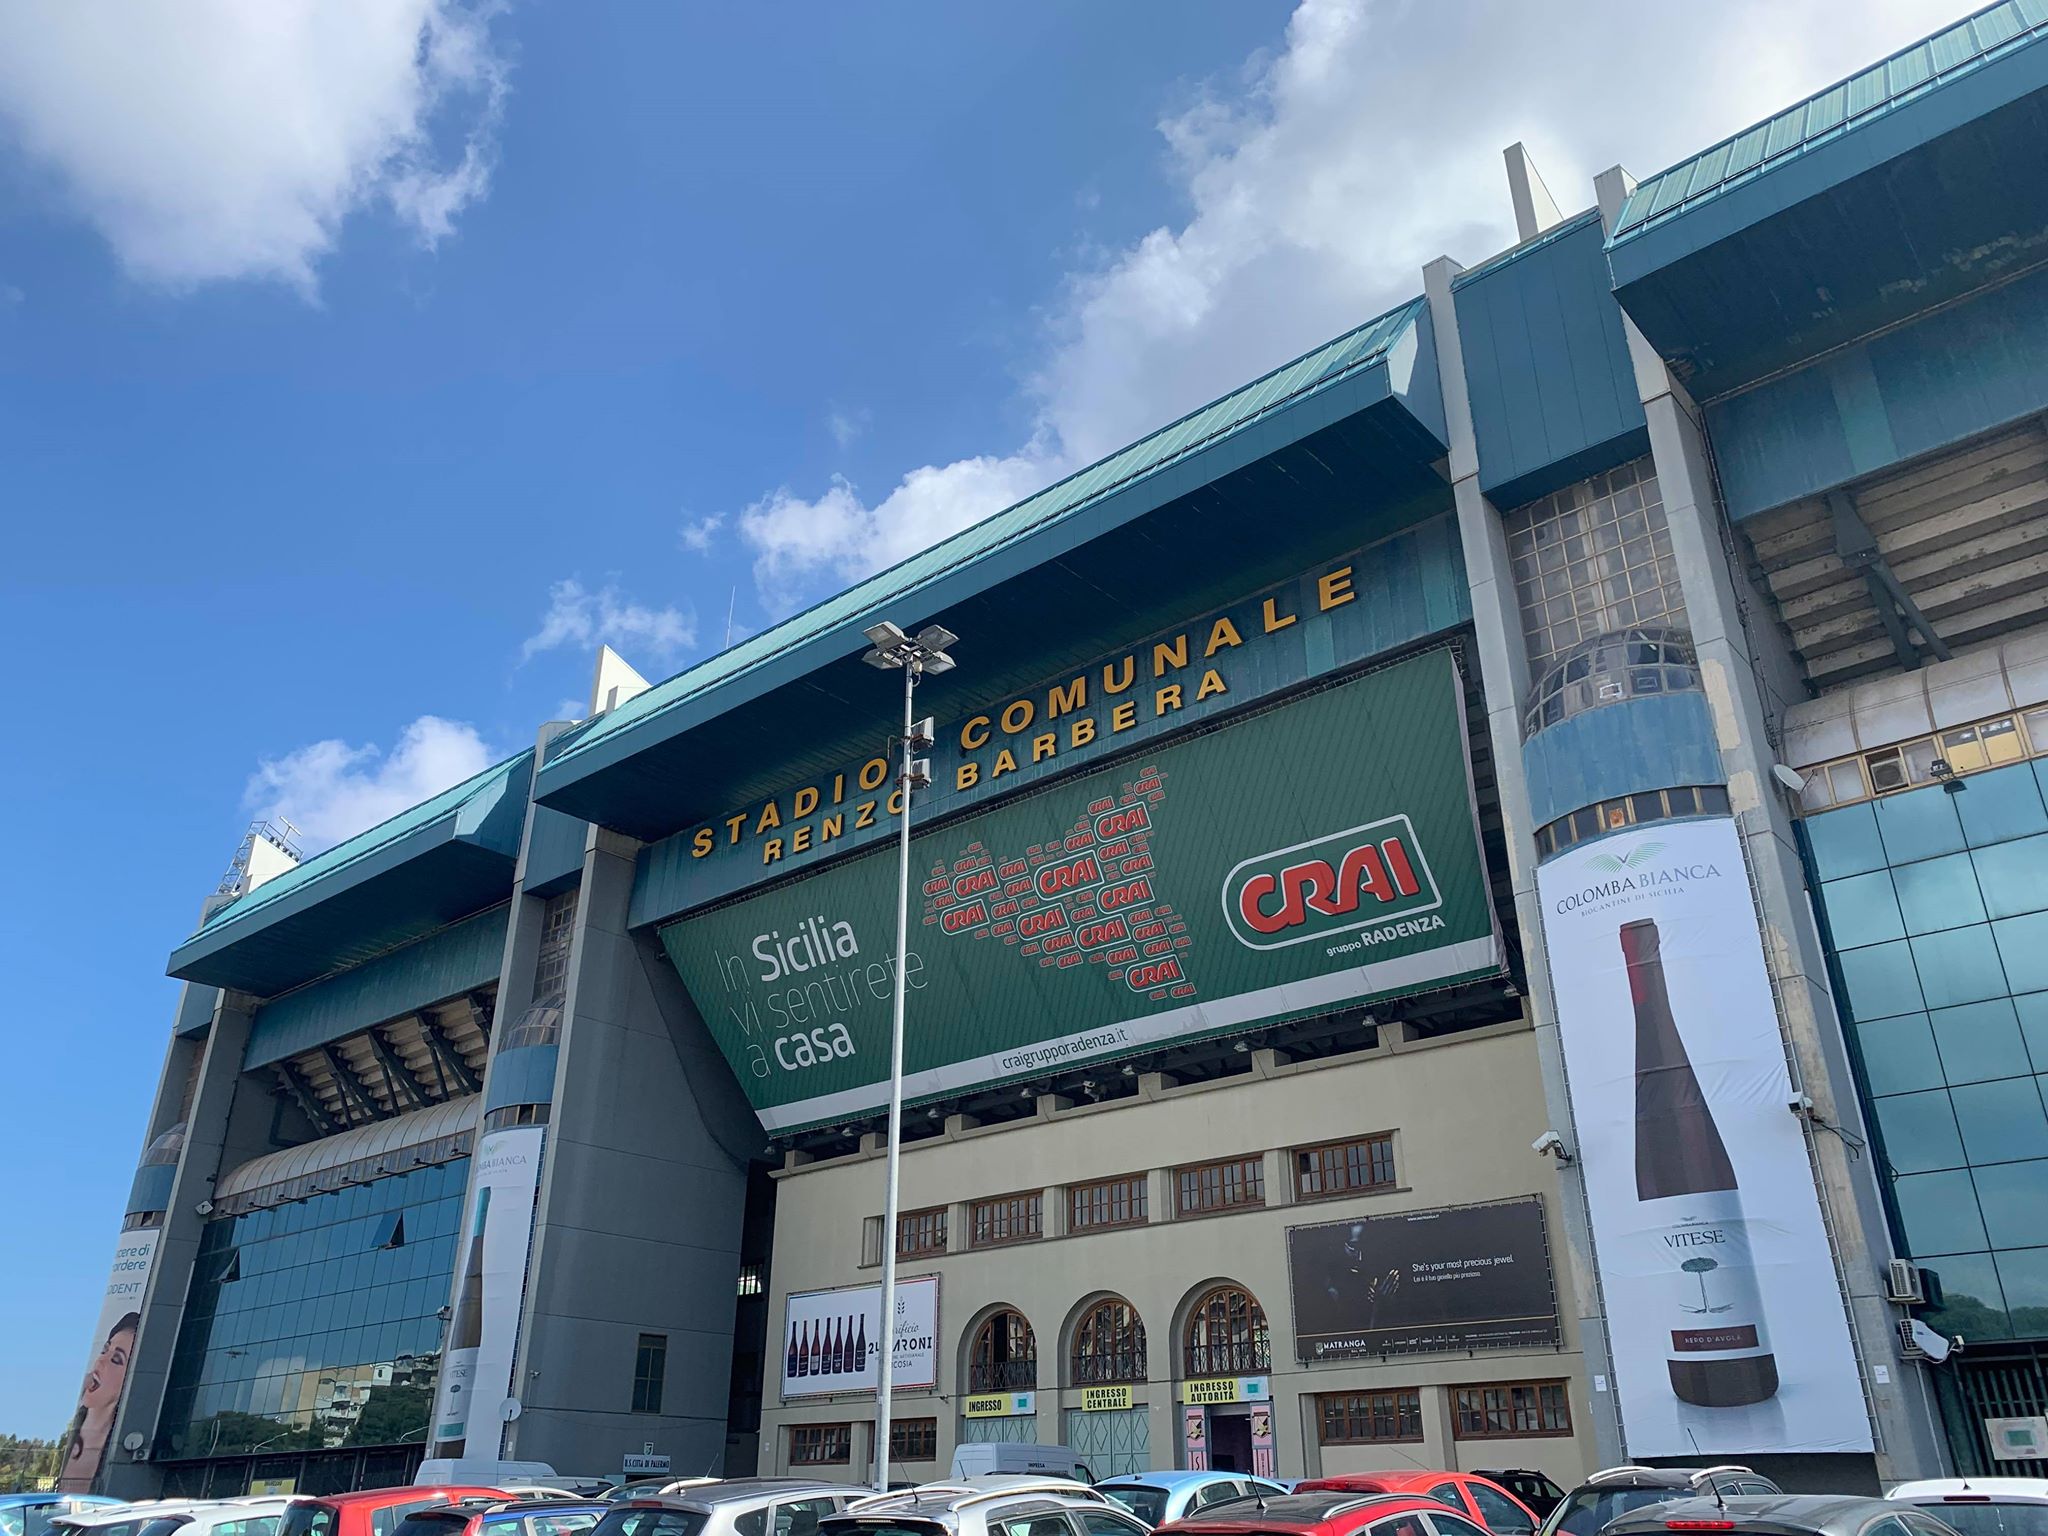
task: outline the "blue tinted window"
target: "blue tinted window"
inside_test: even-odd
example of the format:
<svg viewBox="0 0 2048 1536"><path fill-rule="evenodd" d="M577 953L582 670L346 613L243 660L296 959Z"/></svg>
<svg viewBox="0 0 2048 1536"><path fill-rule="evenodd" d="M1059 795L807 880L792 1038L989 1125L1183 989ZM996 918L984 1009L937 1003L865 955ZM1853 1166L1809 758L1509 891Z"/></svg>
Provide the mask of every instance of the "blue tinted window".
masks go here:
<svg viewBox="0 0 2048 1536"><path fill-rule="evenodd" d="M2048 1248L2037 1247L2016 1252L2006 1252L1996 1255L1996 1263L2015 1333L2024 1336L2039 1336L2048 1332Z"/></svg>
<svg viewBox="0 0 2048 1536"><path fill-rule="evenodd" d="M2048 1161L2029 1161L1977 1168L1973 1175L1991 1247L2015 1247L2041 1243L2048 1238Z"/></svg>
<svg viewBox="0 0 2048 1536"><path fill-rule="evenodd" d="M1964 1163L1963 1149L1948 1091L1939 1090L1877 1099L1874 1105L1888 1161L1893 1169L1902 1174L1961 1167Z"/></svg>
<svg viewBox="0 0 2048 1536"><path fill-rule="evenodd" d="M1880 871L1827 882L1820 889L1833 941L1839 949L1846 950L1905 937L1905 931L1890 872Z"/></svg>
<svg viewBox="0 0 2048 1536"><path fill-rule="evenodd" d="M1992 924L2012 992L2018 993L2048 990L2048 913L2037 913L2028 916L2004 919Z"/></svg>
<svg viewBox="0 0 2048 1536"><path fill-rule="evenodd" d="M1889 860L1893 867L1961 850L1964 844L1953 795L1938 787L1932 787L1896 794L1875 802L1879 828Z"/></svg>
<svg viewBox="0 0 2048 1536"><path fill-rule="evenodd" d="M1894 1192L1900 1214L1906 1248L1913 1255L1979 1251L1987 1246L1985 1227L1979 1216L1977 1195L1968 1171L1956 1170L1901 1177L1894 1182Z"/></svg>
<svg viewBox="0 0 2048 1536"><path fill-rule="evenodd" d="M1885 868L1885 848L1879 836L1874 805L1865 803L1829 811L1806 818L1804 823L1815 863L1823 881Z"/></svg>
<svg viewBox="0 0 2048 1536"><path fill-rule="evenodd" d="M2038 1072L2048 1072L2048 993L2037 993L2013 998L2022 1033L2034 1068Z"/></svg>
<svg viewBox="0 0 2048 1536"><path fill-rule="evenodd" d="M2048 1157L2048 1119L2034 1078L2024 1078L1958 1087L1951 1091L1955 1117L1961 1129L1963 1143L1973 1164Z"/></svg>
<svg viewBox="0 0 2048 1536"><path fill-rule="evenodd" d="M2004 843L1977 850L1973 856L1980 889L1989 915L1997 919L2048 909L2048 835Z"/></svg>
<svg viewBox="0 0 2048 1536"><path fill-rule="evenodd" d="M1857 1020L1866 1020L1920 1010L1924 1005L1918 978L1907 942L1901 941L1843 952L1839 957L1851 1012Z"/></svg>
<svg viewBox="0 0 2048 1536"><path fill-rule="evenodd" d="M1943 1082L1943 1070L1927 1015L1916 1013L1884 1019L1860 1020L1854 1025L1871 1094L1878 1095L1904 1093L1936 1087Z"/></svg>
<svg viewBox="0 0 2048 1536"><path fill-rule="evenodd" d="M1964 852L1897 868L1892 874L1907 931L1916 935L1984 922L1986 917L1970 855Z"/></svg>
<svg viewBox="0 0 2048 1536"><path fill-rule="evenodd" d="M1927 1007L1950 1006L2008 994L2006 978L1989 926L1981 925L1930 934L1909 940Z"/></svg>
<svg viewBox="0 0 2048 1536"><path fill-rule="evenodd" d="M1956 1084L2027 1075L2033 1070L2011 1001L2004 997L1984 1002L1932 1012L1930 1018L1947 1082Z"/></svg>
<svg viewBox="0 0 2048 1536"><path fill-rule="evenodd" d="M1973 847L2048 832L2048 810L2044 810L2042 795L2030 764L2022 763L1967 777L1966 788L1954 797L1964 833Z"/></svg>

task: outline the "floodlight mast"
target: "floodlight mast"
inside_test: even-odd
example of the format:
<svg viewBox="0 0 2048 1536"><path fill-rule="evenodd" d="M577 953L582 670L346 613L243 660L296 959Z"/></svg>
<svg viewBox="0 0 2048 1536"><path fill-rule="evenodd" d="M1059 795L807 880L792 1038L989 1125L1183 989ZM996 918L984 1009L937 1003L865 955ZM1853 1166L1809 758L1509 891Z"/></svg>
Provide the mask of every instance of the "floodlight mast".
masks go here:
<svg viewBox="0 0 2048 1536"><path fill-rule="evenodd" d="M896 1305L896 1269L900 1166L912 792L930 784L929 761L914 755L931 744L930 725L915 718L914 692L922 677L950 671L956 664L946 650L959 639L940 625L928 626L912 638L890 621L880 621L863 631L873 647L863 655L864 662L881 670L900 669L904 676L899 784L902 802L899 816L897 918L891 1039L885 1203L882 1227L882 1273L877 1347L879 1351L874 1445L874 1485L878 1493L888 1492Z"/></svg>

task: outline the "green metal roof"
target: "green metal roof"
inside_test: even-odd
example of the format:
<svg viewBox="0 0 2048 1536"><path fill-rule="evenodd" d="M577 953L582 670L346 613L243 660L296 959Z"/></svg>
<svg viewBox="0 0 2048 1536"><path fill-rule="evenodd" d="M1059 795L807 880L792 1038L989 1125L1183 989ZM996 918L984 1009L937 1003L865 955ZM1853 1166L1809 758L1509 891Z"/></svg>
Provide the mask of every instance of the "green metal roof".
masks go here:
<svg viewBox="0 0 2048 1536"><path fill-rule="evenodd" d="M1426 313L1426 299L1417 298L1348 332L1073 475L668 680L550 743L539 780L543 798L553 781L576 772L582 759L641 725L883 605L918 591L938 578L988 558L1031 535L1059 525L1106 498L1254 425L1278 410L1385 362ZM1441 402L1433 378L1406 402L1441 441Z"/></svg>
<svg viewBox="0 0 2048 1536"><path fill-rule="evenodd" d="M305 861L213 913L172 956L168 973L183 979L270 996L343 966L384 952L508 895L524 822L533 752L530 748Z"/></svg>
<svg viewBox="0 0 2048 1536"><path fill-rule="evenodd" d="M1654 224L1767 173L1816 148L1876 121L1879 117L2000 56L2036 40L2048 27L2048 0L2003 0L1639 184L1623 205L1609 243L1616 246Z"/></svg>

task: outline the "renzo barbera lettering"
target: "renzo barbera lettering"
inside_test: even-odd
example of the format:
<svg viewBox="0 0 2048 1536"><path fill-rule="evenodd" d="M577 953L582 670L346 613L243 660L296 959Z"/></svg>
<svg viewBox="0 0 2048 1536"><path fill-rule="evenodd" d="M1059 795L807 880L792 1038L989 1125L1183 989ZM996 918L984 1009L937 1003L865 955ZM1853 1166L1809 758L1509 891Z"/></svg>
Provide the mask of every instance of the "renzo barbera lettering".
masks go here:
<svg viewBox="0 0 2048 1536"><path fill-rule="evenodd" d="M1010 777L1042 764L1086 758L1135 730L1199 707L1204 713L1251 687L1254 675L1244 659L1275 640L1297 640L1302 622L1357 602L1353 564L1341 563L1288 583L1282 588L1200 618L1014 698L941 725L934 756L934 794L954 804L1002 793ZM809 857L901 815L902 789L892 783L895 767L886 755L877 755L822 779L707 822L686 834L691 862L737 853L764 867Z"/></svg>

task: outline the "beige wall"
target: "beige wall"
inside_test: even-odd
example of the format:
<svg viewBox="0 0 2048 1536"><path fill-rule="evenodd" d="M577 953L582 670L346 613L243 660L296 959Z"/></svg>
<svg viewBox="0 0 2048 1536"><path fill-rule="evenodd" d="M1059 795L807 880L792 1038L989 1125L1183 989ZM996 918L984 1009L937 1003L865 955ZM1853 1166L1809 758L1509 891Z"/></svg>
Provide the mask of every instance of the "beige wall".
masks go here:
<svg viewBox="0 0 2048 1536"><path fill-rule="evenodd" d="M1150 1406L1151 1465L1178 1465L1177 1344L1187 1307L1215 1281L1236 1281L1257 1296L1270 1320L1277 1470L1285 1478L1381 1466L1531 1466L1568 1484L1587 1467L1591 1429L1550 1163L1529 1150L1545 1126L1533 1034L1518 1023L1425 1043L1390 1025L1380 1048L1323 1063L1277 1064L1268 1051L1252 1052L1253 1072L1212 1084L1173 1086L1148 1076L1139 1096L1092 1107L1041 1098L1035 1119L984 1128L950 1123L945 1137L907 1146L902 1161L902 1209L952 1206L946 1257L903 1262L899 1273L940 1275L940 1389L896 1395L898 1418L937 1416L939 1443L935 1465L899 1467L898 1476L942 1475L951 1461L968 1338L992 1308L1012 1305L1028 1318L1039 1340L1038 1439L1055 1443L1079 1391L1061 1391L1071 1325L1085 1303L1110 1292L1125 1297L1146 1321L1151 1382L1136 1395ZM1306 1366L1295 1361L1284 1232L1291 1225L1534 1194L1546 1200L1564 1348ZM878 1281L879 1269L862 1265L864 1219L880 1213L883 1161L873 1149L859 1157L788 1166L779 1176L771 1292L771 1339L779 1338L787 1293ZM1453 1442L1447 1387L1457 1383L1563 1379L1569 1383L1576 1436L1562 1438ZM1313 1397L1316 1392L1421 1386L1426 1437L1422 1445L1319 1447ZM1378 1132L1394 1133L1397 1182L1392 1190L1293 1204L1289 1148ZM1266 1153L1266 1208L1174 1219L1171 1167L1256 1152ZM872 1398L781 1404L779 1354L772 1349L764 1395L761 1471L788 1470L788 1425L851 1420L856 1425L849 1480L865 1476ZM1148 1225L1064 1236L1064 1185L1151 1169ZM968 1252L965 1202L988 1195L1045 1188L1045 1239Z"/></svg>

